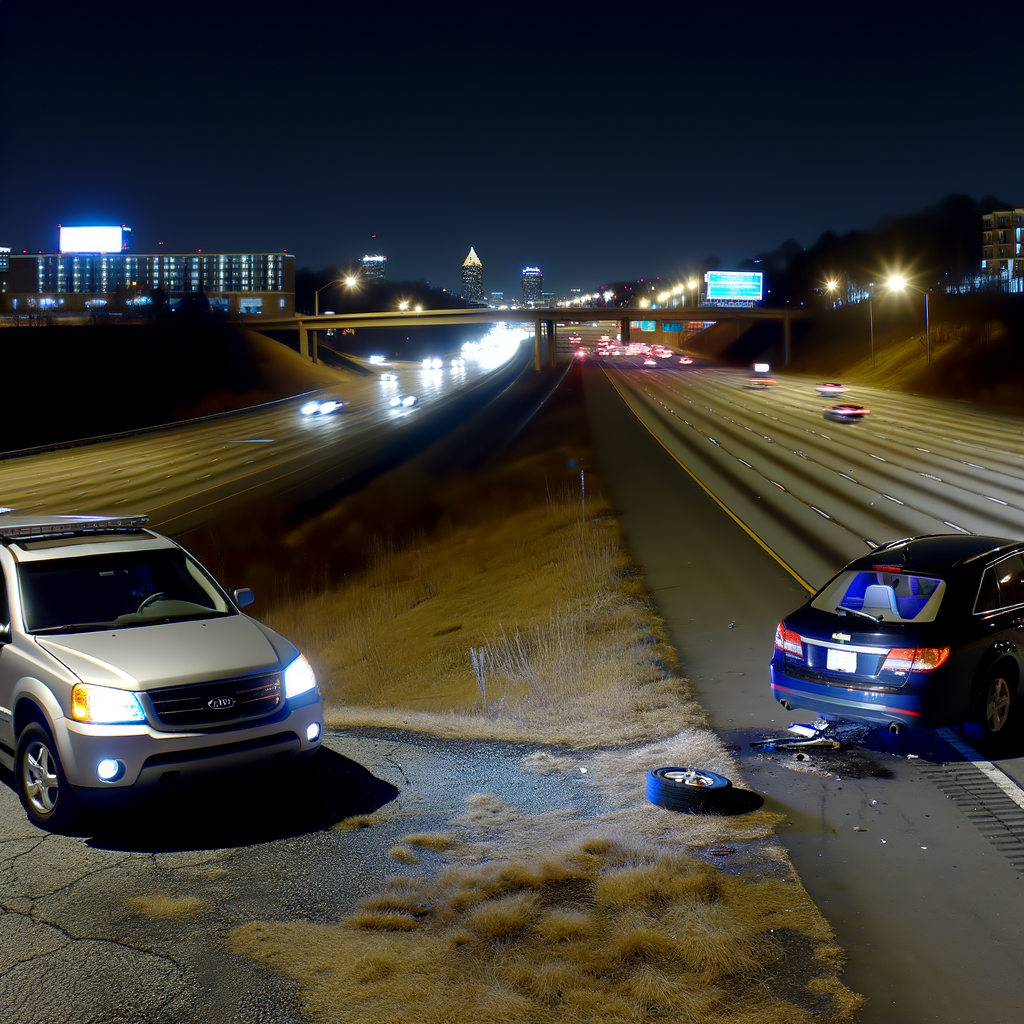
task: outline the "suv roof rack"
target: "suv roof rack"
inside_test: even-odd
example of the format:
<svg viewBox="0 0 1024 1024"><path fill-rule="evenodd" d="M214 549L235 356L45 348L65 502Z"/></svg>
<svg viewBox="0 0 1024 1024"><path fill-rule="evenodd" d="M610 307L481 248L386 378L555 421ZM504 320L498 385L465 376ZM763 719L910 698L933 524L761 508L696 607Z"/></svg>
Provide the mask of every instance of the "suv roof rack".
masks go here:
<svg viewBox="0 0 1024 1024"><path fill-rule="evenodd" d="M20 539L110 533L140 530L150 519L146 513L113 517L93 515L44 515L35 517L0 515L0 540L4 543Z"/></svg>

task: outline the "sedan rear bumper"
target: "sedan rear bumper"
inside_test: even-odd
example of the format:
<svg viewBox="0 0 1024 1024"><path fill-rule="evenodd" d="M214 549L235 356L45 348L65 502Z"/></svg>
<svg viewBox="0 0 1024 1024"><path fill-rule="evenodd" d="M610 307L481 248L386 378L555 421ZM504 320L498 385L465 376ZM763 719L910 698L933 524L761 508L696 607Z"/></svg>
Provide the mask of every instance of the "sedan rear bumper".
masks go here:
<svg viewBox="0 0 1024 1024"><path fill-rule="evenodd" d="M916 693L897 694L890 692L879 692L811 682L790 677L771 665L770 670L772 695L777 701L784 702L790 709L801 709L830 714L848 719L886 726L895 722L904 727L920 727L933 724L926 720L924 695Z"/></svg>

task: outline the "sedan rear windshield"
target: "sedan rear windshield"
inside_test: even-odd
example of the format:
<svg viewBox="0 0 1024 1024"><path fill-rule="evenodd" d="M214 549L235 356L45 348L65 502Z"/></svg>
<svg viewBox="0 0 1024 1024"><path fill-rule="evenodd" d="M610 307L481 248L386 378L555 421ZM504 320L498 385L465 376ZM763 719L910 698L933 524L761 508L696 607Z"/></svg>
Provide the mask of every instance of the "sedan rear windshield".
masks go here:
<svg viewBox="0 0 1024 1024"><path fill-rule="evenodd" d="M811 601L812 607L833 613L890 622L926 622L935 620L947 585L942 579L901 572L852 570L842 573Z"/></svg>
<svg viewBox="0 0 1024 1024"><path fill-rule="evenodd" d="M18 568L26 630L36 634L91 631L115 627L122 628L235 614L231 604L202 568L180 549L156 549L22 563Z"/></svg>

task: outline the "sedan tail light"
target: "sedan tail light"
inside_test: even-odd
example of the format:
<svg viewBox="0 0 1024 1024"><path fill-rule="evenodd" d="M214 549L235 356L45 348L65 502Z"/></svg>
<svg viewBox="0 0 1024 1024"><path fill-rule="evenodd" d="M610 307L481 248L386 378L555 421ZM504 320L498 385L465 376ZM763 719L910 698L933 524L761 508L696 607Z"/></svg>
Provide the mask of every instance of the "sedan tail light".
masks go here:
<svg viewBox="0 0 1024 1024"><path fill-rule="evenodd" d="M882 666L882 671L892 671L905 672L909 671L928 672L936 670L943 665L948 658L950 651L949 647L937 648L891 649Z"/></svg>
<svg viewBox="0 0 1024 1024"><path fill-rule="evenodd" d="M788 653L800 658L804 657L803 645L800 638L799 634L785 627L784 623L780 622L777 627L775 638L775 647Z"/></svg>

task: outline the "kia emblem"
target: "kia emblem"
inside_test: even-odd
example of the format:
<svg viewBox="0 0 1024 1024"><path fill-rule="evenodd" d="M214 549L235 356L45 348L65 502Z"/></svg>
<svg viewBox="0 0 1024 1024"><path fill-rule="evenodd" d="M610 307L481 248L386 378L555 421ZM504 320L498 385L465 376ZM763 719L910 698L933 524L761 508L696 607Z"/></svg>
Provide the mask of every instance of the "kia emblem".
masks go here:
<svg viewBox="0 0 1024 1024"><path fill-rule="evenodd" d="M229 696L222 696L208 700L207 706L213 710L225 710L234 706L235 700Z"/></svg>

